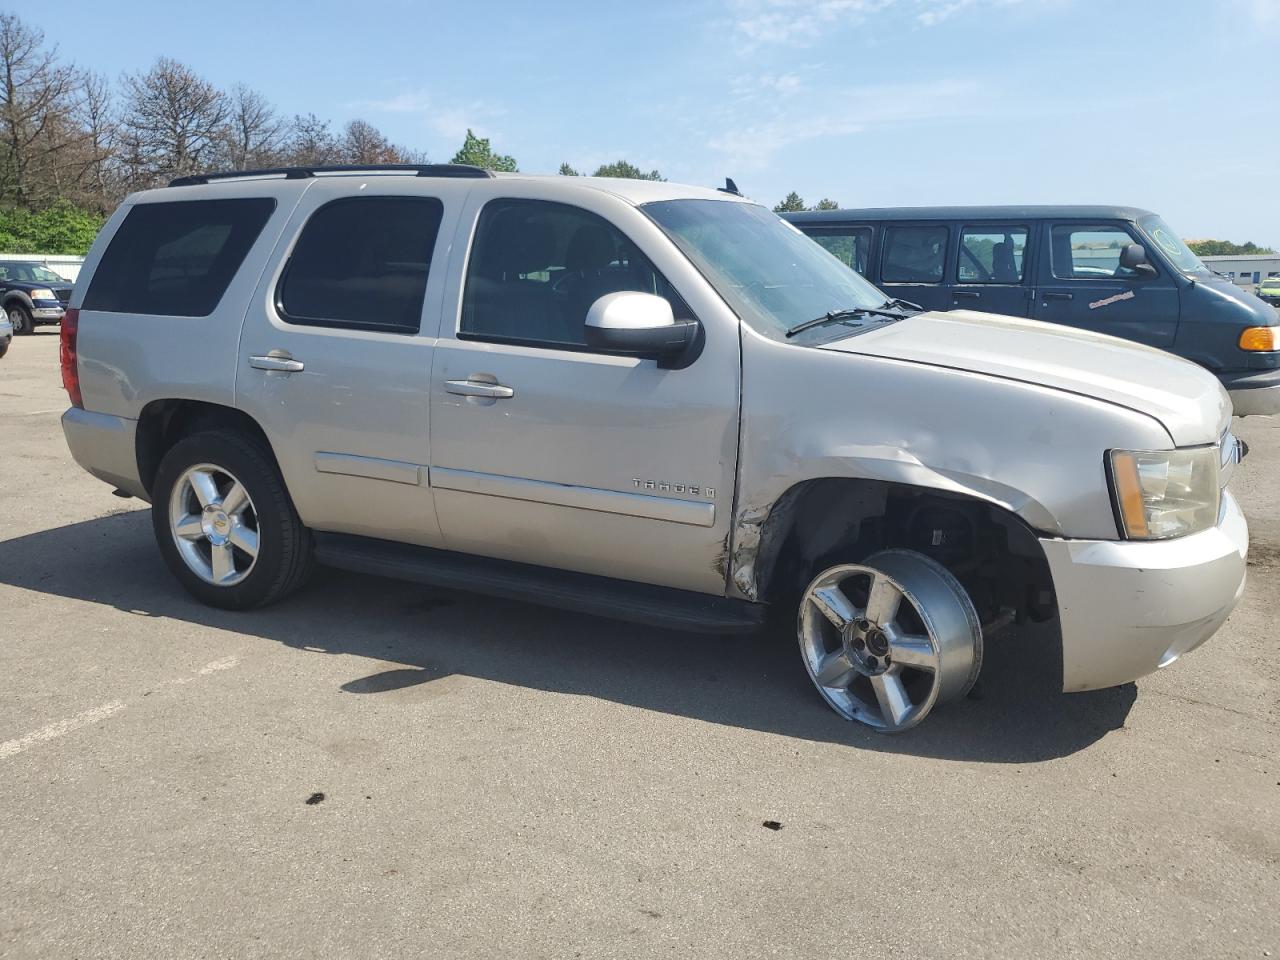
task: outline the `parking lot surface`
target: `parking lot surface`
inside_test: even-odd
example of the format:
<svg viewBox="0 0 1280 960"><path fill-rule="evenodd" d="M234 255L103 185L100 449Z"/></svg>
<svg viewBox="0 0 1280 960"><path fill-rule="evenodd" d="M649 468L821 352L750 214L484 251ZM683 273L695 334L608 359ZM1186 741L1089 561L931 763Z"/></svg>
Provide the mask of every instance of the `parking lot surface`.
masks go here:
<svg viewBox="0 0 1280 960"><path fill-rule="evenodd" d="M1252 449L1232 485L1252 523L1250 578L1243 602L1214 640L1168 669L1128 687L1067 697L1053 690L1053 629L1015 630L991 643L981 696L940 709L918 730L888 738L845 723L819 701L789 636L705 638L324 570L300 594L271 609L236 615L199 606L177 587L156 552L146 505L118 498L70 461L61 433L56 329L19 339L0 365L0 865L0 956L9 957L1188 957L1280 957L1280 421L1252 418L1235 425Z"/></svg>

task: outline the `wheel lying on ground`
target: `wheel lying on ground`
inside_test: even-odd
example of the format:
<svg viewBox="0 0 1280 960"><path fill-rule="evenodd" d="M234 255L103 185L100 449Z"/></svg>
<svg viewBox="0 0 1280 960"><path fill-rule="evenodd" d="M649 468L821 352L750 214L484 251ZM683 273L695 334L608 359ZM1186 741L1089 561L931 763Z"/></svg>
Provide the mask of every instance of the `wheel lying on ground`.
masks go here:
<svg viewBox="0 0 1280 960"><path fill-rule="evenodd" d="M172 573L192 595L206 604L227 609L246 609L268 604L292 592L304 582L312 566L312 537L298 517L272 456L254 439L238 432L217 430L194 434L176 443L161 460L152 491L152 520L157 543Z"/></svg>
<svg viewBox="0 0 1280 960"><path fill-rule="evenodd" d="M828 704L842 716L884 732L898 732L919 724L937 704L961 698L973 687L981 667L983 649L981 627L974 605L963 587L944 566L915 551L892 549L872 554L863 563L833 566L817 574L801 598L798 620L799 646L809 675Z"/></svg>
<svg viewBox="0 0 1280 960"><path fill-rule="evenodd" d="M34 322L30 313L25 306L19 303L14 303L6 308L7 316L12 326L15 335L24 335L32 333L34 329Z"/></svg>

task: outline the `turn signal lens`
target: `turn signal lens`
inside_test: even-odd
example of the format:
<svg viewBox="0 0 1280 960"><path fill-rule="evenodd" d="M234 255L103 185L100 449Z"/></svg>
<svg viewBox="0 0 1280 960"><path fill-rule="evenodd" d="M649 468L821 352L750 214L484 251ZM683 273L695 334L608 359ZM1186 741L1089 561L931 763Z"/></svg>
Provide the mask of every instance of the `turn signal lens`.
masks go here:
<svg viewBox="0 0 1280 960"><path fill-rule="evenodd" d="M71 402L74 407L83 408L83 403L78 373L78 356L77 352L79 308L69 308L65 313L61 323L60 338L60 361L62 382Z"/></svg>
<svg viewBox="0 0 1280 960"><path fill-rule="evenodd" d="M1280 327L1276 326L1247 327L1241 334L1238 342L1241 350L1254 352L1275 351L1280 350Z"/></svg>

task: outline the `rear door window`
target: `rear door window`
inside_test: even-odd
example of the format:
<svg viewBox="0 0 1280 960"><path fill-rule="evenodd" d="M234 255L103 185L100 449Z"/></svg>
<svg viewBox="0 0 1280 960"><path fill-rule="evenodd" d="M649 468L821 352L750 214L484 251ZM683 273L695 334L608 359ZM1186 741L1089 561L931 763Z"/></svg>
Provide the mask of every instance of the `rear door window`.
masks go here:
<svg viewBox="0 0 1280 960"><path fill-rule="evenodd" d="M946 226L889 226L885 232L884 255L882 259L881 278L882 282L905 283L942 283L949 232Z"/></svg>
<svg viewBox="0 0 1280 960"><path fill-rule="evenodd" d="M985 226L979 227L965 227L961 235L957 276L960 283L1020 284L1025 276L1025 256L1029 229L1019 226Z"/></svg>
<svg viewBox="0 0 1280 960"><path fill-rule="evenodd" d="M279 284L278 307L282 319L291 324L410 333L418 332L430 265L443 213L442 201L431 197L367 196L336 199L315 211L302 230Z"/></svg>
<svg viewBox="0 0 1280 960"><path fill-rule="evenodd" d="M192 317L209 316L217 305L277 204L273 198L237 198L233 199L167 202L134 205L118 228L96 270L82 305L85 310Z"/></svg>
<svg viewBox="0 0 1280 960"><path fill-rule="evenodd" d="M871 227L831 228L823 227L805 231L816 242L858 273L863 274L867 271L872 233Z"/></svg>

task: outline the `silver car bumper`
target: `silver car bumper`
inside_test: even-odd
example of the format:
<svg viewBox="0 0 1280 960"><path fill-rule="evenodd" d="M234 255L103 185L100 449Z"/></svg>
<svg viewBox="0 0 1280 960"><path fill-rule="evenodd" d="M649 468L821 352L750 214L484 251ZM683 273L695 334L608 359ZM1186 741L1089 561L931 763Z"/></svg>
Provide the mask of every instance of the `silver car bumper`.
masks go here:
<svg viewBox="0 0 1280 960"><path fill-rule="evenodd" d="M32 309L31 313L34 319L43 320L61 320L65 312L63 308L59 307L37 307Z"/></svg>
<svg viewBox="0 0 1280 960"><path fill-rule="evenodd" d="M1169 541L1133 542L1041 539L1057 593L1063 648L1063 690L1071 693L1128 683L1167 665L1207 640L1224 622L1244 592L1248 540L1248 524L1233 497L1226 490L1218 526L1200 533Z"/></svg>
<svg viewBox="0 0 1280 960"><path fill-rule="evenodd" d="M138 474L135 442L137 420L92 412L77 408L70 408L63 414L62 423L65 437L73 459L89 473L105 482L134 496L146 499L146 493Z"/></svg>

